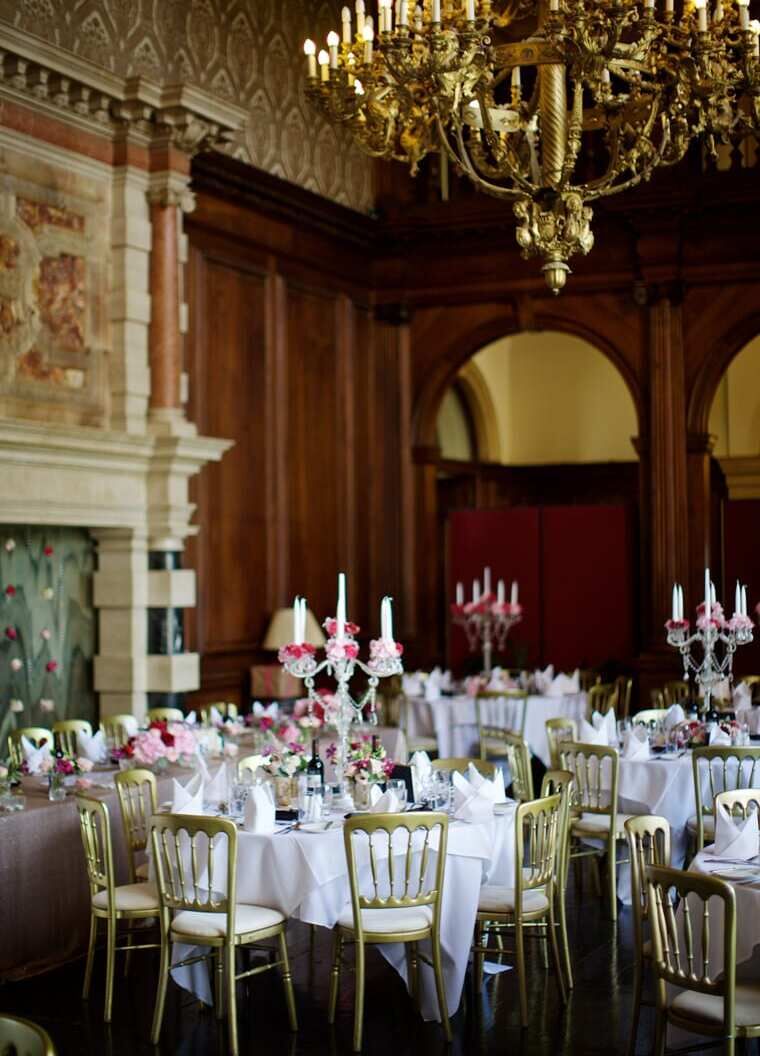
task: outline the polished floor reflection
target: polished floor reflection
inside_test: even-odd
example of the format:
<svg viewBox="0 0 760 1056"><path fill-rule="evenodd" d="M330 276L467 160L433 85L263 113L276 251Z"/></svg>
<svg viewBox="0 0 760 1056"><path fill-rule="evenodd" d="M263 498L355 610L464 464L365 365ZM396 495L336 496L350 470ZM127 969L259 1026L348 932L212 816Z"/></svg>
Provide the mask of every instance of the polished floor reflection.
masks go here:
<svg viewBox="0 0 760 1056"><path fill-rule="evenodd" d="M461 1009L451 1022L456 1036L451 1051L456 1056L529 1053L538 1056L555 1056L560 1053L601 1054L626 1052L630 1018L632 952L629 911L622 909L617 926L607 920L595 897L586 895L581 906L570 890L571 947L574 955L575 988L566 1010L562 1008L553 979L543 967L539 946L530 943L530 1027L523 1033L518 1026L517 989L512 971L489 979L479 1000L475 1001L468 981ZM32 1018L48 1029L61 1056L91 1053L100 1056L218 1056L227 1053L225 1026L187 994L170 984L161 1045L155 1048L148 1043L157 966L152 952L134 958L130 978L117 977L113 1023L108 1029L102 1024L103 960L97 961L92 999L87 1006L80 1001L83 961L29 981L0 987L0 1009ZM289 1035L283 993L274 972L257 977L238 991L241 1054L296 1056L351 1053L353 973L344 973L336 1027L331 1031L325 1017L330 959L330 935L319 929L312 954L308 929L294 922L289 931L300 1023L298 1035ZM369 956L364 1051L368 1056L427 1056L447 1052L439 1026L418 1021L397 974L374 952ZM636 1054L650 1053L652 1045L652 1010L644 1007Z"/></svg>

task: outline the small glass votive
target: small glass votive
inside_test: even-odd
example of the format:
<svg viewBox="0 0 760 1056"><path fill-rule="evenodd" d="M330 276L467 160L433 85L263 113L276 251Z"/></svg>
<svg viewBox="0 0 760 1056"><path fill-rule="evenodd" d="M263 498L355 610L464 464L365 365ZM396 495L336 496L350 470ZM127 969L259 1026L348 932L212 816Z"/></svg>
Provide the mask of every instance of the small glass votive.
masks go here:
<svg viewBox="0 0 760 1056"><path fill-rule="evenodd" d="M391 779L386 783L389 790L394 792L399 802L400 808L402 811L406 809L407 803L407 786L404 779Z"/></svg>

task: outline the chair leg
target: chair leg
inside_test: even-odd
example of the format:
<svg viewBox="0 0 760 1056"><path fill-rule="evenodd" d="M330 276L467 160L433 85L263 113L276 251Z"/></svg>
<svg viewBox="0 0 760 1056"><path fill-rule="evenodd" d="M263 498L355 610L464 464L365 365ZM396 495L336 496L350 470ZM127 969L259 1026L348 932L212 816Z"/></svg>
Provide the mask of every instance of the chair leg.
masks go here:
<svg viewBox="0 0 760 1056"><path fill-rule="evenodd" d="M217 1019L222 1019L224 1015L224 970L223 947L216 947L213 952L215 985L215 1013Z"/></svg>
<svg viewBox="0 0 760 1056"><path fill-rule="evenodd" d="M483 985L483 974L484 954L477 949L474 954L473 962L474 982L476 992L481 992ZM475 943L476 947L482 947L484 943L484 929L481 921L477 921L475 931Z"/></svg>
<svg viewBox="0 0 760 1056"><path fill-rule="evenodd" d="M524 937L521 919L516 919L515 924L516 958L516 967L518 978L520 1005L520 1019L522 1028L526 1028L528 1024L527 994Z"/></svg>
<svg viewBox="0 0 760 1056"><path fill-rule="evenodd" d="M355 945L355 996L354 1019L353 1052L361 1052L363 1029L364 1001L365 973L365 949L363 941L357 941Z"/></svg>
<svg viewBox="0 0 760 1056"><path fill-rule="evenodd" d="M550 940L552 948L552 952L561 998L563 1005L567 1003L567 993L562 963L560 956L559 947L557 939L557 930L555 925L554 902L552 897L549 902L549 924Z"/></svg>
<svg viewBox="0 0 760 1056"><path fill-rule="evenodd" d="M284 927L279 936L280 957L282 964L281 971L287 1006L290 1028L293 1032L297 1031L298 1026L292 978L290 969L287 944Z"/></svg>
<svg viewBox="0 0 760 1056"><path fill-rule="evenodd" d="M599 864L599 858L595 855L591 855L588 859L591 865L592 887L595 895L601 898L601 886Z"/></svg>
<svg viewBox="0 0 760 1056"><path fill-rule="evenodd" d="M452 1034L448 1011L443 975L441 959L440 938L434 935L432 942L432 957L436 988L442 1025L447 1042L452 1042Z"/></svg>
<svg viewBox="0 0 760 1056"><path fill-rule="evenodd" d="M733 1037L725 1038L724 1048L725 1056L734 1056L735 1050L735 1040ZM746 1045L746 1040L744 1043L744 1051L747 1052Z"/></svg>
<svg viewBox="0 0 760 1056"><path fill-rule="evenodd" d="M126 931L124 936L125 940L126 949L124 961L124 977L128 978L131 963L132 951L131 952L132 940L132 930L130 922L128 920L125 924Z"/></svg>
<svg viewBox="0 0 760 1056"><path fill-rule="evenodd" d="M407 959L407 968L409 984L409 990L415 1007L419 1010L420 1001L419 998L419 971L417 951L417 946L416 942L411 942L406 945Z"/></svg>
<svg viewBox="0 0 760 1056"><path fill-rule="evenodd" d="M336 928L334 933L333 952L333 963L331 971L328 1006L328 1022L331 1026L335 1021L343 948L343 938L339 928Z"/></svg>
<svg viewBox="0 0 760 1056"><path fill-rule="evenodd" d="M610 918L613 922L617 920L616 872L617 862L616 856L617 846L617 841L613 838L608 849L607 861L608 875L608 887L610 902Z"/></svg>
<svg viewBox="0 0 760 1056"><path fill-rule="evenodd" d="M565 894L565 890L563 889L557 892L558 913L562 942L566 981L568 990L572 990L574 985L572 966L570 954L567 928L567 924Z"/></svg>
<svg viewBox="0 0 760 1056"><path fill-rule="evenodd" d="M90 927L90 933L83 989L83 999L87 1000L89 996L96 944L98 918L93 914L91 914Z"/></svg>
<svg viewBox="0 0 760 1056"><path fill-rule="evenodd" d="M116 918L109 917L107 921L107 950L105 1006L104 1017L104 1022L111 1023L113 989L115 962Z"/></svg>
<svg viewBox="0 0 760 1056"><path fill-rule="evenodd" d="M171 948L169 935L162 925L161 934L160 961L158 983L151 1036L151 1043L156 1046L159 1041L164 1010L169 973L170 950Z"/></svg>
<svg viewBox="0 0 760 1056"><path fill-rule="evenodd" d="M628 1051L628 1056L635 1056L636 1045L640 1015L642 986L642 967L640 957L637 955L634 965L633 1013L632 1013L631 1030Z"/></svg>
<svg viewBox="0 0 760 1056"><path fill-rule="evenodd" d="M225 965L229 1035L229 1049L232 1056L238 1056L238 1041L236 999L235 956L235 943L228 940L223 949Z"/></svg>
<svg viewBox="0 0 760 1056"><path fill-rule="evenodd" d="M541 956L542 958L542 967L548 970L549 966L548 953L548 948L546 926L542 925L540 929Z"/></svg>
<svg viewBox="0 0 760 1056"><path fill-rule="evenodd" d="M667 1021L665 1013L658 1009L656 1014L655 1029L655 1035L654 1056L665 1056L666 1033L667 1029Z"/></svg>

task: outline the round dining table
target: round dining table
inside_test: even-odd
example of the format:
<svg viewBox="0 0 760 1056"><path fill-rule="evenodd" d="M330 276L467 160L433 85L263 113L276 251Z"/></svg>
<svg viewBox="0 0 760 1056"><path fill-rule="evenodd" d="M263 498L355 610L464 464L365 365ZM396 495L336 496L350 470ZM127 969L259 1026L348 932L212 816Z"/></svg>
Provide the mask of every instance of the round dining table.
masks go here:
<svg viewBox="0 0 760 1056"><path fill-rule="evenodd" d="M331 929L351 899L341 816L334 816L328 830L313 832L280 825L272 835L238 831L237 902L277 908L284 916ZM451 818L441 912L441 941L444 981L449 1014L453 1015L460 1003L476 918L479 888L484 882L514 885L514 826L516 805L510 802L489 819L473 824ZM212 999L208 971L204 962L171 970L174 981L210 1005ZM439 1012L432 970L422 962L420 966L420 1011L425 1020L438 1020ZM406 982L406 954L402 944L388 944L378 947L387 960ZM193 948L175 943L173 963L193 955ZM226 860L215 863L215 878L225 876ZM433 868L436 854L431 854L429 868Z"/></svg>

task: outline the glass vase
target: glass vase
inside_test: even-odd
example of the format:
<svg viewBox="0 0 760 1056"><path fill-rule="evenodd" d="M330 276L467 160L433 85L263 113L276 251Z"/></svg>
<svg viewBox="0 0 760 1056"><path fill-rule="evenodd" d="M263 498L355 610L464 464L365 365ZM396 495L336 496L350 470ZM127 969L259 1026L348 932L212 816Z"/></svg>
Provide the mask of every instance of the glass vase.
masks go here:
<svg viewBox="0 0 760 1056"><path fill-rule="evenodd" d="M64 783L64 775L59 773L51 773L48 779L49 783L48 794L49 801L58 802L64 800L66 796L66 791Z"/></svg>
<svg viewBox="0 0 760 1056"><path fill-rule="evenodd" d="M295 778L275 775L274 779L275 803L277 808L282 809L290 808L291 804L297 795L297 787Z"/></svg>

